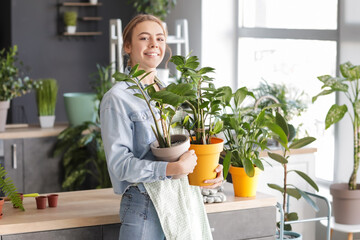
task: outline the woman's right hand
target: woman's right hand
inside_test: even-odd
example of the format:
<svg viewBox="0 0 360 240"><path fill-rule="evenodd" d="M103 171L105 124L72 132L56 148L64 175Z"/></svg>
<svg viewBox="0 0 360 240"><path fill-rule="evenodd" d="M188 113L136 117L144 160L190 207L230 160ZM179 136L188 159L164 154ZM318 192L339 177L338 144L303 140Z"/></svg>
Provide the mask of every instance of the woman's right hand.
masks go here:
<svg viewBox="0 0 360 240"><path fill-rule="evenodd" d="M183 175L183 174L187 175L190 173L192 173L197 163L197 157L194 150L189 150L180 156L179 160L176 162L172 162L168 163L166 171L166 175L168 176L179 175Z"/></svg>

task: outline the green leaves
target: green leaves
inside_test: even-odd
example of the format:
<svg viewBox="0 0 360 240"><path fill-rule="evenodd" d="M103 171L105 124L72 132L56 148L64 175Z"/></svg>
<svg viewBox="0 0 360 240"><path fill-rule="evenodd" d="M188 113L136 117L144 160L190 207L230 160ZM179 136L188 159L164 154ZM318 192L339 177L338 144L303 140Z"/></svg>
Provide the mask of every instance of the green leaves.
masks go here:
<svg viewBox="0 0 360 240"><path fill-rule="evenodd" d="M289 149L298 149L308 145L309 144L316 140L314 137L304 137L304 138L297 140L293 141L289 147Z"/></svg>
<svg viewBox="0 0 360 240"><path fill-rule="evenodd" d="M348 110L347 106L345 104L341 106L335 104L333 105L332 105L327 114L325 121L325 129L328 129L331 125L336 123L342 119Z"/></svg>
<svg viewBox="0 0 360 240"><path fill-rule="evenodd" d="M11 178L10 177L6 177L7 173L3 166L0 165L0 189L5 195L9 197L14 206L18 207L23 211L25 211L19 194L18 193L16 188Z"/></svg>

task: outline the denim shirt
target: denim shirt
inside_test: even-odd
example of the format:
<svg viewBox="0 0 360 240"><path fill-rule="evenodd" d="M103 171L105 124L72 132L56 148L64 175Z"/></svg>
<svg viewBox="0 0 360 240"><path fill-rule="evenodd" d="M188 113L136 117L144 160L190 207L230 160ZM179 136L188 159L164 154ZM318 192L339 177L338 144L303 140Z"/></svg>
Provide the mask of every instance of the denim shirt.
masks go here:
<svg viewBox="0 0 360 240"><path fill-rule="evenodd" d="M133 83L125 82L117 82L103 97L100 107L100 113L101 131L108 168L114 192L121 195L130 185L140 183L138 187L143 192L145 189L141 182L152 182L166 179L166 172L167 162L160 161L156 161L150 149L150 143L156 140L156 139L151 127L154 123L151 113L145 101L133 95L135 93L140 91L136 89L127 89ZM156 111L156 118L159 119L159 113Z"/></svg>

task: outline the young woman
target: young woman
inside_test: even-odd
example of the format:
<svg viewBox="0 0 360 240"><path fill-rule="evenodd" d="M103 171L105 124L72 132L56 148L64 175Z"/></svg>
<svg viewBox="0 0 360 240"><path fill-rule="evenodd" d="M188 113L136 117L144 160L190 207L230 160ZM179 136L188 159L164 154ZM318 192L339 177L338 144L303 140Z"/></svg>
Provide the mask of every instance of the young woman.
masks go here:
<svg viewBox="0 0 360 240"><path fill-rule="evenodd" d="M157 198L169 197L165 191L172 184L171 176L191 173L196 165L197 158L193 151L188 151L181 156L178 161L169 163L155 160L148 145L156 139L151 128L153 121L145 101L133 95L137 90L127 88L131 85L126 82L118 82L104 95L100 109L101 129L109 172L115 194L122 194L120 213L121 226L119 240L138 239L164 240L165 235L161 223L158 212L161 206L154 207L153 201ZM165 54L167 33L159 19L151 15L138 15L126 26L123 32L123 50L129 57L127 72L134 64L139 64L139 68L151 73L141 81L142 86L155 83L156 90L163 88L163 84L155 78L156 68L162 61ZM147 191L150 187L145 184L163 181L170 185L166 186L164 191L156 192L158 196L150 196ZM220 186L222 182L222 168L220 164L216 170L218 174L216 179L207 180L208 183L214 183L209 188L214 188ZM175 200L179 196L173 196Z"/></svg>

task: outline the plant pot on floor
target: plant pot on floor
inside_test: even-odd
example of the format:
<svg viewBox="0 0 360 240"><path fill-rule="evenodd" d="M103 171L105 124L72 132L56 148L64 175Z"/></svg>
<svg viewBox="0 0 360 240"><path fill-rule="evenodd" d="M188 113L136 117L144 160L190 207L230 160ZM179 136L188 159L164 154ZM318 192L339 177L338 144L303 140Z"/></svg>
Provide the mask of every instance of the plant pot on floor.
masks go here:
<svg viewBox="0 0 360 240"><path fill-rule="evenodd" d="M229 171L232 177L232 179L234 191L235 196L240 197L255 197L256 195L257 188L258 182L258 176L260 172L259 168L255 167L255 173L253 177L249 177L246 173L244 168L240 167L236 167L230 166L230 167Z"/></svg>
<svg viewBox="0 0 360 240"><path fill-rule="evenodd" d="M284 231L283 239L285 240L288 239L297 240L301 240L303 239L301 234L294 232L288 231ZM276 234L276 239L279 239L279 233Z"/></svg>
<svg viewBox="0 0 360 240"><path fill-rule="evenodd" d="M98 104L96 100L96 94L92 93L65 93L64 96L65 106L67 117L71 126L77 126L81 124L86 121L95 122L96 118L96 109Z"/></svg>
<svg viewBox="0 0 360 240"><path fill-rule="evenodd" d="M359 225L360 223L360 188L358 183L357 190L348 190L348 184L344 183L339 183L330 185L330 192L333 197L333 213L335 220L335 222L340 224Z"/></svg>
<svg viewBox="0 0 360 240"><path fill-rule="evenodd" d="M55 116L39 116L39 120L41 128L52 128L54 125L55 120Z"/></svg>
<svg viewBox="0 0 360 240"><path fill-rule="evenodd" d="M150 146L152 152L156 159L162 161L173 162L177 161L182 154L189 150L190 144L190 140L188 136L178 134L180 135L172 135L171 138L172 146L169 148L159 148L159 144L158 141L154 141ZM172 177L174 178L172 179L178 179L187 175L177 175Z"/></svg>
<svg viewBox="0 0 360 240"><path fill-rule="evenodd" d="M0 132L1 132L5 131L5 127L7 118L7 113L10 105L10 101L0 101Z"/></svg>
<svg viewBox="0 0 360 240"><path fill-rule="evenodd" d="M197 156L197 164L193 172L188 175L189 179L189 184L196 186L207 186L212 184L210 183L204 183L205 180L212 179L216 178L217 172L216 174L215 170L219 163L220 154L223 150L223 145L224 141L219 138L211 138L211 144L204 145L200 144L190 144L190 150L194 149Z"/></svg>

